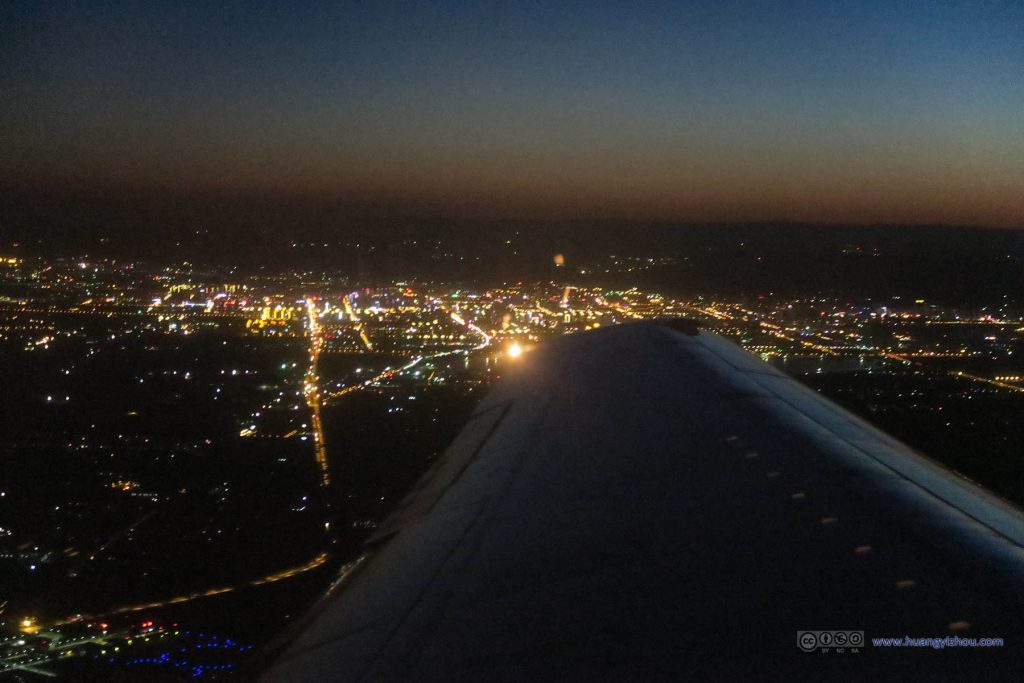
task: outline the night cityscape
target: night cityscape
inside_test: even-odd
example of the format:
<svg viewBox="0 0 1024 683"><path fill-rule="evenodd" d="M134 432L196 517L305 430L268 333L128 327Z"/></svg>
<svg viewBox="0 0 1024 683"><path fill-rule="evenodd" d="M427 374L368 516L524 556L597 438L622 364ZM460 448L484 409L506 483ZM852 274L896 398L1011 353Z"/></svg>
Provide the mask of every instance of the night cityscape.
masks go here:
<svg viewBox="0 0 1024 683"><path fill-rule="evenodd" d="M1024 9L1015 3L14 3L0 10L0 680L835 680L949 672L949 680L1009 680L1024 655ZM935 650L902 659L868 637L925 635ZM995 646L955 665L935 638L969 637ZM750 624L779 615L780 669L762 669L776 633Z"/></svg>
<svg viewBox="0 0 1024 683"><path fill-rule="evenodd" d="M962 474L1015 502L1024 501L1021 412L1024 407L1024 314L1019 293L1007 294L984 306L958 306L900 294L883 300L833 294L716 296L712 293L681 296L648 289L572 284L595 266L572 267L564 255L551 255L551 280L471 286L429 281L360 282L339 274L311 271L241 275L237 268L205 268L183 262L162 266L110 259L18 257L7 251L2 272L5 464L1 558L4 564L4 665L8 670L115 678L141 671L150 678L245 668L247 650L265 643L324 588L453 438L485 391L519 355L553 337L643 319L686 317L736 343ZM680 258L608 256L608 275L675 268Z"/></svg>

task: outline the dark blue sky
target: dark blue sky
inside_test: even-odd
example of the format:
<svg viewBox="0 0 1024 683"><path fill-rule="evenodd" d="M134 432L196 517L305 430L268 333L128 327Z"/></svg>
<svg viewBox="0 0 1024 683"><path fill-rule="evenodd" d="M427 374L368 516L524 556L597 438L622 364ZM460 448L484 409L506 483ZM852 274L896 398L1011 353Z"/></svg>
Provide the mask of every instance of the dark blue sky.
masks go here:
<svg viewBox="0 0 1024 683"><path fill-rule="evenodd" d="M715 220L783 218L830 221L915 221L1024 225L1024 4L1020 0L987 2L582 2L578 3L486 2L62 2L5 2L0 10L0 175L23 182L263 191L375 198L483 215L621 216Z"/></svg>

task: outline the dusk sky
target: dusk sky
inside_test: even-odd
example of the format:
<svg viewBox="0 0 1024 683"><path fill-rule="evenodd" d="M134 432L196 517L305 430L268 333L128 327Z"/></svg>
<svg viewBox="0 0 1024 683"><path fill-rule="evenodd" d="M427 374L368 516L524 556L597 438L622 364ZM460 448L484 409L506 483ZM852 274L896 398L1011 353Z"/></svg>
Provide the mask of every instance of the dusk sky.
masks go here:
<svg viewBox="0 0 1024 683"><path fill-rule="evenodd" d="M922 222L1024 227L1024 4L1021 0L882 2L504 2L60 2L4 2L0 10L0 179L8 184L190 191L251 191L292 196L361 198L477 216L620 217L702 221L783 219L828 222Z"/></svg>

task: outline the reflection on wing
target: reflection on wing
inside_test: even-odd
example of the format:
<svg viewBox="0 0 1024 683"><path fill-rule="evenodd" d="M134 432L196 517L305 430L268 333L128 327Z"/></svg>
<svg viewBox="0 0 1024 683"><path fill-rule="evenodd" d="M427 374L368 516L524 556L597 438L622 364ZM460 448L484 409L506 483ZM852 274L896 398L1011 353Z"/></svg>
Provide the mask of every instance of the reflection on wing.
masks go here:
<svg viewBox="0 0 1024 683"><path fill-rule="evenodd" d="M612 680L625 679L841 678L862 680L867 674L991 678L1013 676L1021 666L1024 520L1020 512L941 468L715 335L653 323L637 323L561 338L523 355L483 404L437 467L372 539L369 558L266 673L269 680ZM966 653L883 649L870 645L873 636L943 636L1004 637L1006 648ZM862 629L869 639L857 654L805 653L796 644L797 630Z"/></svg>

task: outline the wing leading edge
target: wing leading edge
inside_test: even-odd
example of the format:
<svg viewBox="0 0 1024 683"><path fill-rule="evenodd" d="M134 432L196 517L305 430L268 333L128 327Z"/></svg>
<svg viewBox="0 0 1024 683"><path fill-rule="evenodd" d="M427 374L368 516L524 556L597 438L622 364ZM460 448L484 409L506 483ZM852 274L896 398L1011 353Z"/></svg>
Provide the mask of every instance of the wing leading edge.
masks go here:
<svg viewBox="0 0 1024 683"><path fill-rule="evenodd" d="M936 678L1011 678L1024 662L1022 611L1024 600L1024 518L1018 510L924 458L720 337L704 332L692 336L649 321L559 338L526 355L489 395L437 466L372 538L365 560L266 674L267 680L581 680L761 677L861 679L874 673ZM940 653L928 648L884 649L870 645L873 637L933 636L1003 637L1004 648ZM864 630L868 640L858 653L801 652L796 643L798 630Z"/></svg>

